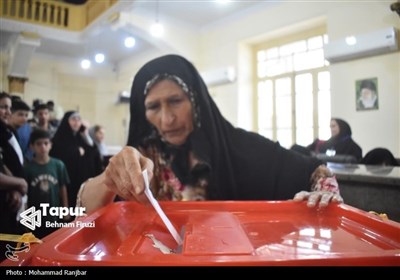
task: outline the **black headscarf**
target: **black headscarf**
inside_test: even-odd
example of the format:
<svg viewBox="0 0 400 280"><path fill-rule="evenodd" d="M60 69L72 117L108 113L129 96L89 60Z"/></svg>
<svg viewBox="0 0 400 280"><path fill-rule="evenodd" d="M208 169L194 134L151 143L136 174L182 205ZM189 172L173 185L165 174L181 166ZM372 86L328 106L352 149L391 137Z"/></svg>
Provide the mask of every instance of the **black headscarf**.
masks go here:
<svg viewBox="0 0 400 280"><path fill-rule="evenodd" d="M332 149L336 151L336 155L349 155L354 156L357 161L360 161L362 157L362 150L360 146L352 139L352 132L350 126L347 122L342 119L337 118L333 118L330 120L335 120L339 127L339 134L332 137L323 144L320 148L320 153L325 153L327 149Z"/></svg>
<svg viewBox="0 0 400 280"><path fill-rule="evenodd" d="M167 55L148 62L137 73L132 84L130 109L131 117L129 131L128 145L138 148L146 145L145 140L153 133L154 129L146 119L144 103L145 99L144 90L148 81L158 74L168 74L180 77L194 94L194 101L198 110L200 126L196 125L185 146L189 147L196 157L207 163L211 169L207 191L207 198L214 200L275 200L292 198L295 193L301 190L310 190L310 175L321 162L311 157L307 158L294 152L286 150L279 145L257 134L233 127L222 115L212 99L204 82L198 72L192 64L184 58L177 55ZM184 181L179 172L175 172L179 179Z"/></svg>
<svg viewBox="0 0 400 280"><path fill-rule="evenodd" d="M395 166L399 166L399 164L394 156L388 149L384 148L374 148L366 154L362 160L360 162L361 164L372 165L378 165Z"/></svg>

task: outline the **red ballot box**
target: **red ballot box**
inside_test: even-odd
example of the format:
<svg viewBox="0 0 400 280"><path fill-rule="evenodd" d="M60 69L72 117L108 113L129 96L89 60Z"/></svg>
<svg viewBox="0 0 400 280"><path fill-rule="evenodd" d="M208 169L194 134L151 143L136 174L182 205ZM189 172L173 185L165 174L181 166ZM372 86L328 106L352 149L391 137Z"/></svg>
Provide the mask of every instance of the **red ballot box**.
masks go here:
<svg viewBox="0 0 400 280"><path fill-rule="evenodd" d="M30 252L19 252L18 261L6 260L1 265L38 266L225 266L320 265L324 266L339 265L364 266L391 265L400 266L400 224L389 220L382 220L377 216L343 204L332 204L323 209L308 208L305 202L301 203L289 201L240 201L208 202L161 202L160 205L183 238L183 245L179 247L153 208L133 202L118 202L105 207L88 216L75 221L74 227L64 227L43 239L43 244L31 244Z"/></svg>

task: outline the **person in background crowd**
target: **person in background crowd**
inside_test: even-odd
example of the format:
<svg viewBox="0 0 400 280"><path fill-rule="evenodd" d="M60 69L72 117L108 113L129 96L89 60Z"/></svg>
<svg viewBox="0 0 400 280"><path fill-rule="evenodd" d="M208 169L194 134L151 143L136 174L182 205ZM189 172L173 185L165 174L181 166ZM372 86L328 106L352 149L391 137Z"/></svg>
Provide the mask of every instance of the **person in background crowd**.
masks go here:
<svg viewBox="0 0 400 280"><path fill-rule="evenodd" d="M0 146L0 233L5 234L15 234L19 233L19 228L17 225L16 213L21 206L21 199L14 199L12 194L15 192L19 198L27 193L27 183L24 179L16 177L11 175L11 173L4 164L2 158L2 149ZM6 251L6 246L9 242L4 241L0 241L0 262L4 260ZM0 100L0 113L2 104ZM1 112L0 117L1 119Z"/></svg>
<svg viewBox="0 0 400 280"><path fill-rule="evenodd" d="M99 153L96 147L93 146L93 142L88 133L87 127L83 125L80 114L76 111L68 111L65 114L52 140L53 144L52 148L50 152L50 156L59 159L65 163L70 179L70 184L67 185L68 201L70 207L75 207L77 194L80 186L84 181L91 177L98 175L102 170L102 165Z"/></svg>
<svg viewBox="0 0 400 280"><path fill-rule="evenodd" d="M321 153L320 148L321 150L321 146L327 141L316 138L313 142L305 148L310 152L311 152L311 155L315 155Z"/></svg>
<svg viewBox="0 0 400 280"><path fill-rule="evenodd" d="M49 153L51 146L50 134L46 131L41 129L36 129L31 133L30 140L30 147L32 150L34 155L32 161L24 164L25 178L28 183L28 207L34 206L39 209L41 203L48 203L50 207L69 207L68 203L67 190L66 185L70 183L67 171L65 165L61 160L50 157ZM57 229L57 227L41 227L34 232L35 236L41 238L49 234ZM48 215L48 216L43 217L43 222L49 221L50 222L62 222L56 217ZM69 217L65 217L64 221L68 221Z"/></svg>
<svg viewBox="0 0 400 280"><path fill-rule="evenodd" d="M14 134L8 125L11 115L11 108L12 104L11 97L7 92L0 92L0 176L0 232L14 234L22 233L17 221L17 212L21 207L23 202L22 199L27 191L27 184L23 177L23 170L22 166L23 162L23 158L22 151L18 143Z"/></svg>
<svg viewBox="0 0 400 280"><path fill-rule="evenodd" d="M329 156L338 155L344 155L353 156L358 163L362 157L362 150L360 146L353 140L352 135L352 131L348 123L342 119L336 118L331 118L330 126L331 130L331 138L326 141L319 146L319 153L325 153Z"/></svg>
<svg viewBox="0 0 400 280"><path fill-rule="evenodd" d="M44 103L42 99L34 99L32 103L32 109L34 112L38 105L39 106L40 104L44 104Z"/></svg>
<svg viewBox="0 0 400 280"><path fill-rule="evenodd" d="M89 134L93 140L94 143L99 151L104 168L106 165L105 159L108 155L108 149L105 143L104 144L105 134L105 128L100 125L95 125L89 129Z"/></svg>
<svg viewBox="0 0 400 280"><path fill-rule="evenodd" d="M49 100L46 104L49 110L50 118L50 122L54 127L58 127L60 123L60 119L63 117L64 113L62 107L58 106L55 105L54 101L50 100Z"/></svg>
<svg viewBox="0 0 400 280"><path fill-rule="evenodd" d="M53 125L50 121L50 117L49 110L47 106L47 104L40 104L35 107L34 112L36 123L34 126L36 128L42 129L48 132L50 136L50 139L52 139L57 129L57 127Z"/></svg>
<svg viewBox="0 0 400 280"><path fill-rule="evenodd" d="M294 197L298 200L308 199L308 204L311 208L316 205L325 206L331 201L342 202L336 182L328 185L318 183L330 178L330 182L335 181L330 170L317 159L303 156L288 150L258 134L233 127L222 115L211 97L205 84L195 67L184 58L176 55L168 55L150 61L139 70L134 79L131 91L131 119L129 133L128 146L111 158L105 172L81 185L76 205L83 205L89 213L113 201L116 195L127 200L145 201L142 171L146 169L151 180L151 189L155 197L160 200L286 200Z"/></svg>
<svg viewBox="0 0 400 280"><path fill-rule="evenodd" d="M12 106L11 111L12 113L9 122L9 124L13 131L21 148L24 157L30 160L31 156L29 149L29 137L32 129L30 125L27 121L29 116L30 111L30 107L18 96L12 96Z"/></svg>
<svg viewBox="0 0 400 280"><path fill-rule="evenodd" d="M16 145L12 146L19 156L20 165L18 165L18 169L22 169L23 164L29 155L29 148L28 146L30 133L31 129L27 123L28 117L30 111L30 107L18 96L12 96L11 116L8 121L9 128L10 128L17 141ZM26 208L27 204L27 197L25 194L22 198L22 203L18 213L17 214L17 221L21 220L19 214L23 212ZM25 125L28 129L23 130L21 135L18 134L18 130ZM13 176L22 177L24 176L18 175L12 171ZM21 224L21 231L23 228ZM9 165L6 163L7 167Z"/></svg>
<svg viewBox="0 0 400 280"><path fill-rule="evenodd" d="M398 162L394 156L388 149L384 148L375 148L368 152L363 158L360 162L361 164L372 165L393 166L399 166Z"/></svg>

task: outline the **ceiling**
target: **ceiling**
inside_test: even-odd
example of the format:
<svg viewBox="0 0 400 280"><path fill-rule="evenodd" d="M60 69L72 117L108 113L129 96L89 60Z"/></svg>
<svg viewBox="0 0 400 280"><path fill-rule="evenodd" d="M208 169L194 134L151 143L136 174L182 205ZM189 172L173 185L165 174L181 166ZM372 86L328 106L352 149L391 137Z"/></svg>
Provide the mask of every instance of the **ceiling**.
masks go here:
<svg viewBox="0 0 400 280"><path fill-rule="evenodd" d="M228 23L270 4L266 1L234 1L223 4L208 0L193 1L187 0L174 0L146 1L136 0L125 6L124 11L129 14L138 14L143 17L158 19L160 23L165 23L165 29L169 28L173 28L174 24L183 25L189 28L192 28L195 33L201 30L206 30L217 24L223 24ZM111 25L104 25L97 29L96 34L74 43L65 40L65 38L49 38L45 33L41 33L40 46L36 49L36 53L40 54L51 55L61 59L81 59L86 55L99 51L103 52L106 56L106 62L109 64L115 64L124 59L137 54L145 50L156 47L152 40L147 40L142 36L135 36L135 30L133 29L128 32L122 28L117 30L113 29ZM19 31L16 23L16 28L2 28L6 26L0 22L0 48L4 50L10 41L15 40ZM128 49L123 45L123 41L127 35L133 35L136 39L136 44L134 48Z"/></svg>

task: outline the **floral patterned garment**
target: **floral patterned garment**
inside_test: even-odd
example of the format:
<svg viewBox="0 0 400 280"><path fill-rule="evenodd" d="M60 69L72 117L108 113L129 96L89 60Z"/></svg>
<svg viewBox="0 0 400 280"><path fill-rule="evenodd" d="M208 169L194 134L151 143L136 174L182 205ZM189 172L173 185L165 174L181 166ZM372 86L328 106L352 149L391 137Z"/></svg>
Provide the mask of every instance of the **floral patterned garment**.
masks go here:
<svg viewBox="0 0 400 280"><path fill-rule="evenodd" d="M201 201L206 199L206 189L208 184L208 180L204 178L197 178L192 185L183 185L175 175L171 167L172 159L165 159L165 157L155 146L151 146L145 149L141 148L139 149L141 153L152 160L154 164L154 175L151 184L151 189L155 198L158 200L185 201Z"/></svg>

